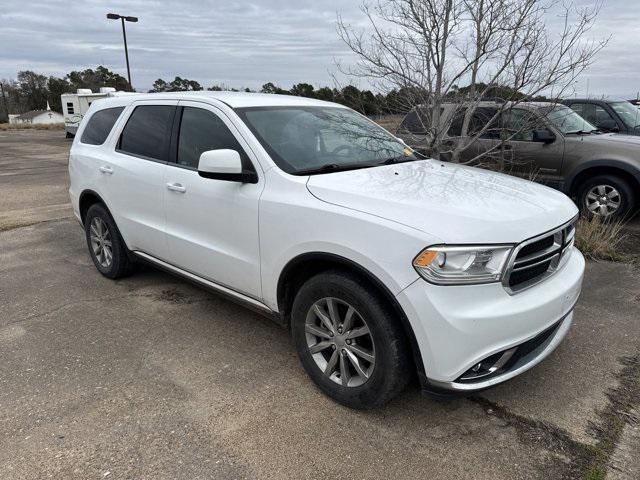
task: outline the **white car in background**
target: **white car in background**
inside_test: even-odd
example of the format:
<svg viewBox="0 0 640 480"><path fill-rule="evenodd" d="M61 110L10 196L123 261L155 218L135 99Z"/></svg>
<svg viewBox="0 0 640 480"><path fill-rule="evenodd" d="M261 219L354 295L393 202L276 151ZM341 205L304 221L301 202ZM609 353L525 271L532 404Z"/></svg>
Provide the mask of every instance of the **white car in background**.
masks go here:
<svg viewBox="0 0 640 480"><path fill-rule="evenodd" d="M423 389L432 392L469 392L496 385L536 365L553 351L570 327L583 276L584 258L573 245L577 208L564 194L531 182L491 172L420 158L388 132L345 106L292 96L221 92L181 92L109 98L94 102L82 123L69 154L70 194L74 210L85 231L89 252L98 271L111 279L131 273L133 263L141 259L205 286L275 318L290 329L303 367L322 391L343 404L357 408L377 407L397 395L416 373Z"/></svg>

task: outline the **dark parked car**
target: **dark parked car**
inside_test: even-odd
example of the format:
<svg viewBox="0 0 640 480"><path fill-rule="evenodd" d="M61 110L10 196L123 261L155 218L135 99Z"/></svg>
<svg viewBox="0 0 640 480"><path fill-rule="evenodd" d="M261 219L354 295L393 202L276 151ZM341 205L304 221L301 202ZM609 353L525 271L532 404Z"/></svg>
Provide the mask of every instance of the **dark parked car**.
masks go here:
<svg viewBox="0 0 640 480"><path fill-rule="evenodd" d="M499 155L508 161L509 173L543 183L560 190L575 199L581 210L591 215L609 218L627 217L635 211L640 191L640 137L608 133L604 133L564 105L538 102L526 102L511 106L482 101L473 113L469 128L470 136L483 132L463 153L459 161L475 164L490 151L492 156ZM419 152L429 155L429 111L420 106L408 113L397 131L397 136ZM443 125L450 125L442 142L454 146L461 141L461 126L465 111L459 103L443 104L440 118Z"/></svg>
<svg viewBox="0 0 640 480"><path fill-rule="evenodd" d="M640 110L636 106L625 100L617 101L608 100L580 99L567 99L562 102L599 129L605 132L620 133L631 135L640 135Z"/></svg>

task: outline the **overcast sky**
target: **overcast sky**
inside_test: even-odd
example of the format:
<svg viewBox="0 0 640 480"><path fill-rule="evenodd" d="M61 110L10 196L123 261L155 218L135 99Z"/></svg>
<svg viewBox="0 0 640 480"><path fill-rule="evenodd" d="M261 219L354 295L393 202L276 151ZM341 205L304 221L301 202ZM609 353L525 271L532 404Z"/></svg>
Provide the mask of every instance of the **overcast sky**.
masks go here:
<svg viewBox="0 0 640 480"><path fill-rule="evenodd" d="M127 32L133 84L139 90L148 90L156 78L172 79L177 75L197 80L205 87L218 84L234 87L258 88L268 80L286 88L297 82L310 82L316 86L331 85L336 60L348 63L353 59L337 37L335 29L336 13L340 12L347 21L360 24L363 20L358 8L360 0L185 0L181 1L135 0L124 1L2 0L0 7L0 78L15 78L17 71L26 69L61 76L70 71L103 65L126 76L120 23L105 19L106 13L111 12L140 17L139 23L127 23ZM614 35L609 44L577 85L577 94L586 93L588 79L589 93L614 96L635 97L640 87L640 0L605 0L597 25L590 35L599 38ZM576 0L581 4L589 4L596 0Z"/></svg>

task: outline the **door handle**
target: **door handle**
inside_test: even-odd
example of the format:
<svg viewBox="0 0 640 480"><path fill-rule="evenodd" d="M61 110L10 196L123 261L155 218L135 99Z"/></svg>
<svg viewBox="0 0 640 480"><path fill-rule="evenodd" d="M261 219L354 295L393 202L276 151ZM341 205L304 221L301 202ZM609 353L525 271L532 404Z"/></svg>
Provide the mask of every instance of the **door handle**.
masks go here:
<svg viewBox="0 0 640 480"><path fill-rule="evenodd" d="M166 185L169 190L181 193L185 193L186 192L186 188L184 186L179 183L167 183Z"/></svg>
<svg viewBox="0 0 640 480"><path fill-rule="evenodd" d="M113 168L108 166L104 166L104 165L99 167L100 172L101 172L105 174L112 174L113 172Z"/></svg>

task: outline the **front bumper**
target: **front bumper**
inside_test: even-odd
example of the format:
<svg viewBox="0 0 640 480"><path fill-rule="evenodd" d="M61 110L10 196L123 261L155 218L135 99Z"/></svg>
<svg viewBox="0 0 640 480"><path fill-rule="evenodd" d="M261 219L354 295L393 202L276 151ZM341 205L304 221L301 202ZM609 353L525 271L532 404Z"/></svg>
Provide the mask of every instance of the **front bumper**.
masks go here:
<svg viewBox="0 0 640 480"><path fill-rule="evenodd" d="M515 295L509 295L501 284L458 286L437 286L420 279L401 291L397 297L413 329L423 361L425 377L423 382L437 390L469 392L487 388L512 378L538 364L556 348L569 330L573 317L573 308L580 294L585 263L580 252L574 247L565 265L542 283ZM473 367L483 360L524 344L529 346L524 353L514 355L512 360L490 375L472 381L460 379Z"/></svg>

